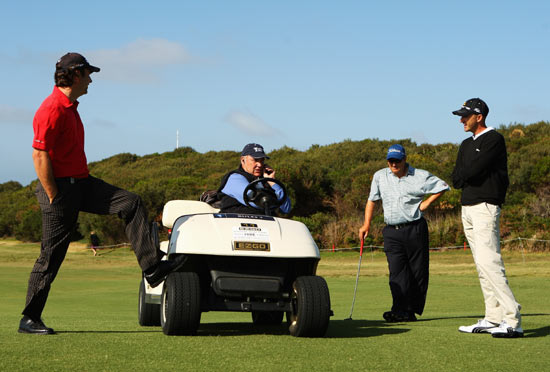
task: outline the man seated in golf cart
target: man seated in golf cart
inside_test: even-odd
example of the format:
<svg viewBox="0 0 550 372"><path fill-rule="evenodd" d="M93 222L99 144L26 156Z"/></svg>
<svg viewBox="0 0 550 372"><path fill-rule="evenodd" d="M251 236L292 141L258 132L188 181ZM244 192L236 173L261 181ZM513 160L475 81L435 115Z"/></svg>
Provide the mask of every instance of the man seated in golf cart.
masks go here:
<svg viewBox="0 0 550 372"><path fill-rule="evenodd" d="M260 214L265 214L264 206L256 204L253 197L249 200L245 201L243 195L248 186L250 190L247 195L253 194L255 189L262 189L272 194L276 199L280 211L285 214L289 212L291 208L291 203L281 182L275 179L275 170L265 163L265 159L269 159L261 145L253 143L245 145L241 153L239 168L230 172L223 177L219 188L217 191L220 202L220 213L227 213ZM273 181L267 180L258 182L250 189L251 183L262 179L272 179Z"/></svg>

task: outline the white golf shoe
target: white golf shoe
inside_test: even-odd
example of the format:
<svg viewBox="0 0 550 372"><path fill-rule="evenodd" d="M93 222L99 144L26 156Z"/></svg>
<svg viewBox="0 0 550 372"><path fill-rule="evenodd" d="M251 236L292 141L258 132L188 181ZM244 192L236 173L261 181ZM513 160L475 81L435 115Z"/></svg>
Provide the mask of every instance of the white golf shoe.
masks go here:
<svg viewBox="0 0 550 372"><path fill-rule="evenodd" d="M489 333L488 329L493 329L497 327L498 327L498 325L494 323L490 322L485 319L482 319L477 321L477 323L470 326L460 326L458 330L461 332L466 333Z"/></svg>
<svg viewBox="0 0 550 372"><path fill-rule="evenodd" d="M487 332L491 333L492 337L499 338L516 338L523 337L524 333L521 327L514 328L509 325L506 321L502 321L498 326L488 329Z"/></svg>

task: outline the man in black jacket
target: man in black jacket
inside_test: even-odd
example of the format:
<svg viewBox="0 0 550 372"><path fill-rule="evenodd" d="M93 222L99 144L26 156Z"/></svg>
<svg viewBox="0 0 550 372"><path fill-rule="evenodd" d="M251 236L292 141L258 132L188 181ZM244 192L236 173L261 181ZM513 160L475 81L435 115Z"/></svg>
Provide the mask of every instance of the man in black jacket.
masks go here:
<svg viewBox="0 0 550 372"><path fill-rule="evenodd" d="M459 116L465 132L471 132L473 136L464 140L460 146L452 176L454 188L462 188L462 219L465 235L469 243L476 266L485 303L485 317L472 326L459 326L459 332L472 333L491 333L493 337L515 338L523 336L520 311L521 307L516 301L508 283L500 250L500 239L499 220L502 206L509 183L507 167L507 155L504 137L491 127L487 127L485 122L489 109L485 102L478 98L471 98L460 109L452 112Z"/></svg>

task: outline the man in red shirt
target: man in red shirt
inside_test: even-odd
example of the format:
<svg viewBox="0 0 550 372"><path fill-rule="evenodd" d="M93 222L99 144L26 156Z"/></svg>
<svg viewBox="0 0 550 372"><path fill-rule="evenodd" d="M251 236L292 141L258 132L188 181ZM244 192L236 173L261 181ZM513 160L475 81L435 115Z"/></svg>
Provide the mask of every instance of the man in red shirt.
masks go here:
<svg viewBox="0 0 550 372"><path fill-rule="evenodd" d="M92 81L90 75L101 70L89 64L83 56L77 53L67 53L57 61L54 77L55 83L52 94L46 98L36 113L33 122L34 133L32 158L39 181L36 192L42 215L42 241L40 254L31 272L25 306L19 328L19 333L44 334L55 334L54 330L46 326L41 319L51 285L65 257L70 241L71 234L75 228L79 211L105 215L116 214L125 221L127 234L145 278L153 287L159 285L169 273L182 265L185 258L181 257L168 261L161 261L163 254L155 245L151 237L146 210L139 196L109 184L90 175L84 150L84 128L77 109L79 103L76 99L87 93L88 87Z"/></svg>

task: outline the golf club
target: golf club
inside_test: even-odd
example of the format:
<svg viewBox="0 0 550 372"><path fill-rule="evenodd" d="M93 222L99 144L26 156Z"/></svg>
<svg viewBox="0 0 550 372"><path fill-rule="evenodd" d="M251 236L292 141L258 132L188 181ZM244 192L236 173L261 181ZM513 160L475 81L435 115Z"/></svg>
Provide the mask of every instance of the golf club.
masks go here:
<svg viewBox="0 0 550 372"><path fill-rule="evenodd" d="M352 303L349 317L343 320L352 320L352 315L355 301L360 271L362 258L363 251L364 241L365 240L361 239L360 251L360 255L359 260L357 273L355 285L354 294Z"/></svg>

